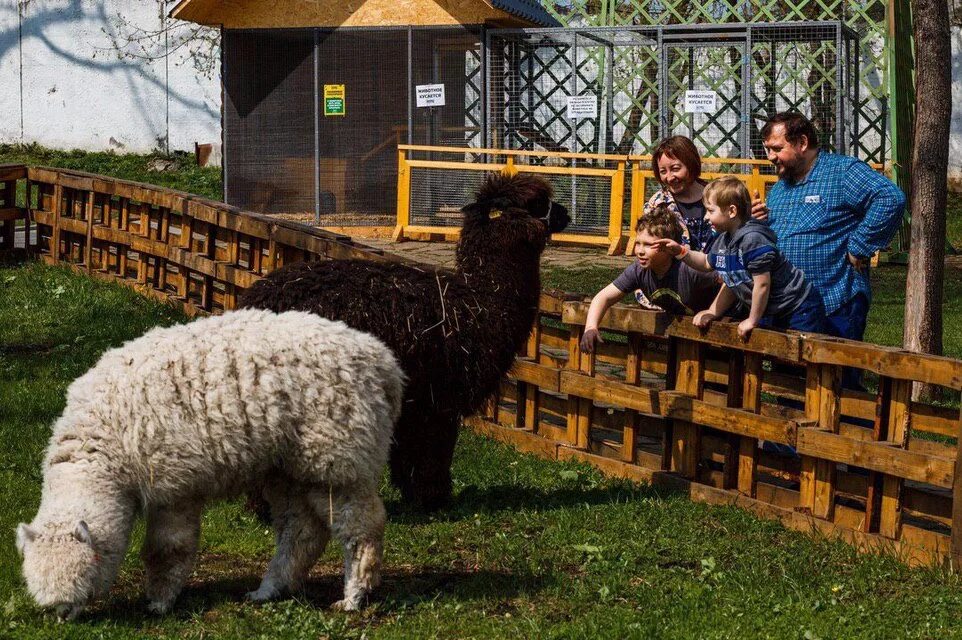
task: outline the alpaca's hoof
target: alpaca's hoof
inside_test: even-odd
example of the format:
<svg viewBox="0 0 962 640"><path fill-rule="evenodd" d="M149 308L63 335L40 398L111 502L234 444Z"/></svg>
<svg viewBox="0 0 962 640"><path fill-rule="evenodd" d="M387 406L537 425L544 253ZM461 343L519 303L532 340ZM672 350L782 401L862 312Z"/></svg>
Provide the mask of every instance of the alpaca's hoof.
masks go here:
<svg viewBox="0 0 962 640"><path fill-rule="evenodd" d="M172 606L172 602L158 601L152 601L147 604L147 609L151 614L162 615L168 613Z"/></svg>
<svg viewBox="0 0 962 640"><path fill-rule="evenodd" d="M336 611L353 612L359 610L359 603L353 601L349 599L345 598L336 602L331 605L331 609Z"/></svg>
<svg viewBox="0 0 962 640"><path fill-rule="evenodd" d="M272 601L278 599L280 596L280 592L276 589L262 586L255 591L248 592L245 597L248 601L256 603L262 603Z"/></svg>

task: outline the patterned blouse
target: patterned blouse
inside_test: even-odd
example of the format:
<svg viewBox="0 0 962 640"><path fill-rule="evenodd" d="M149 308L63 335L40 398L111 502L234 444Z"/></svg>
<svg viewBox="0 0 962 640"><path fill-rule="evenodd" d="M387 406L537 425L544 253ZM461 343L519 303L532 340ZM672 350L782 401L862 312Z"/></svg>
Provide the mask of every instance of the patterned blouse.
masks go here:
<svg viewBox="0 0 962 640"><path fill-rule="evenodd" d="M702 218L696 219L692 218L686 219L680 210L672 194L666 188L661 188L649 199L644 208L644 213L648 214L660 205L666 205L671 212L675 214L683 230L682 244L689 244L693 250L702 250L709 244L715 235L709 222Z"/></svg>

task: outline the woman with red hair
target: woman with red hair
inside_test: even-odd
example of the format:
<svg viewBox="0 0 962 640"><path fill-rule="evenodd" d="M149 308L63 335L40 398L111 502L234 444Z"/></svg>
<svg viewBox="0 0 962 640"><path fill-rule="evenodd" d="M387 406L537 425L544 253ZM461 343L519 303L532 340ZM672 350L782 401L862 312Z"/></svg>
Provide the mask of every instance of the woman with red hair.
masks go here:
<svg viewBox="0 0 962 640"><path fill-rule="evenodd" d="M701 158L694 144L689 138L682 136L672 136L662 141L655 149L652 156L652 168L661 185L660 189L650 198L643 211L647 214L660 205L664 205L677 215L686 231L686 237L693 250L705 252L715 236L710 224L705 219L705 208L703 200L703 193L706 182L700 178L701 172Z"/></svg>

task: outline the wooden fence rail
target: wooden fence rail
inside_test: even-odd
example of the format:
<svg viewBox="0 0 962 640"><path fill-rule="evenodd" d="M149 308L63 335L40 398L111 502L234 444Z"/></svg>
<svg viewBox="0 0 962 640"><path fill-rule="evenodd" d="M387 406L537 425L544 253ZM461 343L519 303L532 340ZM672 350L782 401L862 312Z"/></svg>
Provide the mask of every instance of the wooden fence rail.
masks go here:
<svg viewBox="0 0 962 640"><path fill-rule="evenodd" d="M962 552L962 483L958 459L959 409L911 401L912 382L926 382L946 388L955 400L962 385L962 361L824 337L756 330L747 342L739 340L733 324L715 323L707 332L696 329L688 319L617 305L607 315L602 327L613 335L590 357L578 351L587 311L586 302L544 294L538 320L497 401L482 415L467 419L469 427L550 458L583 460L609 473L686 490L694 500L737 504L801 530L837 534L865 549L890 549L908 562L960 561ZM0 165L0 251L20 246L41 259L134 287L145 294L174 302L193 315L233 309L239 293L272 269L292 261L340 258L400 260L351 243L350 238L258 215L175 191L67 170ZM866 370L871 392L841 389L842 367Z"/></svg>
<svg viewBox="0 0 962 640"><path fill-rule="evenodd" d="M359 247L348 237L249 212L178 191L69 170L0 165L0 218L3 222L1 248L13 248L16 221L21 220L25 248L47 262L66 264L91 275L128 284L149 295L178 303L190 314L217 312L235 307L237 295L270 270L290 262L340 258L398 260L377 250ZM24 183L25 207L14 206L18 181Z"/></svg>

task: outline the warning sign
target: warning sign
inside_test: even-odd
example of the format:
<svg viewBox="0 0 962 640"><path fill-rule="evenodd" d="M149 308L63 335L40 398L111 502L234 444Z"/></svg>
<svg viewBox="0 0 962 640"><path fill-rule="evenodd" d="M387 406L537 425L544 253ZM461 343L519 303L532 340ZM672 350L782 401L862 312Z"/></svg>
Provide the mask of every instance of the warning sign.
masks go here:
<svg viewBox="0 0 962 640"><path fill-rule="evenodd" d="M341 84L324 84L324 105L323 110L325 116L345 116L345 85Z"/></svg>
<svg viewBox="0 0 962 640"><path fill-rule="evenodd" d="M426 85L416 85L416 105L418 108L425 107L445 106L445 88L444 84L430 84Z"/></svg>
<svg viewBox="0 0 962 640"><path fill-rule="evenodd" d="M580 95L578 96L568 96L567 101L567 117L572 120L587 119L592 119L597 117L598 113L598 101L596 95Z"/></svg>
<svg viewBox="0 0 962 640"><path fill-rule="evenodd" d="M715 91L699 91L689 90L685 92L685 113L712 113L716 112L717 94Z"/></svg>

